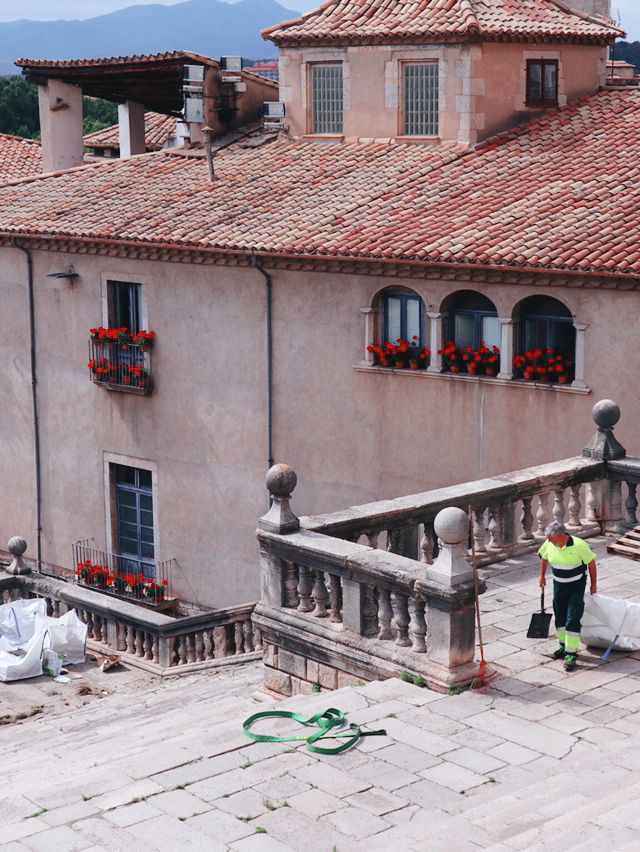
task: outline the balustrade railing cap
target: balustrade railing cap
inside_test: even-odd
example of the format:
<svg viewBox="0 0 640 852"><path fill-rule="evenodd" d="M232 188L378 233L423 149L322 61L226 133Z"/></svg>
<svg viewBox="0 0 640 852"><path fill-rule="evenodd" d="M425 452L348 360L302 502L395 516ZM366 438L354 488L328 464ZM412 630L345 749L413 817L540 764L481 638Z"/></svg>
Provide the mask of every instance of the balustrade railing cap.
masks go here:
<svg viewBox="0 0 640 852"><path fill-rule="evenodd" d="M297 477L294 470L287 464L280 463L271 467L267 473L266 480L266 485L272 497L272 504L266 515L259 519L258 524L259 529L282 534L293 532L299 530L300 526L299 520L290 509L289 499L297 483Z"/></svg>
<svg viewBox="0 0 640 852"><path fill-rule="evenodd" d="M14 536L8 542L7 547L13 558L12 562L7 568L7 573L17 575L30 573L30 569L25 564L22 558L27 548L27 543L25 539L19 536Z"/></svg>
<svg viewBox="0 0 640 852"><path fill-rule="evenodd" d="M613 400L605 399L597 402L592 409L592 416L598 430L587 446L583 449L583 455L590 458L606 460L614 460L626 457L626 450L618 441L613 434L613 427L619 422L621 414L619 406Z"/></svg>

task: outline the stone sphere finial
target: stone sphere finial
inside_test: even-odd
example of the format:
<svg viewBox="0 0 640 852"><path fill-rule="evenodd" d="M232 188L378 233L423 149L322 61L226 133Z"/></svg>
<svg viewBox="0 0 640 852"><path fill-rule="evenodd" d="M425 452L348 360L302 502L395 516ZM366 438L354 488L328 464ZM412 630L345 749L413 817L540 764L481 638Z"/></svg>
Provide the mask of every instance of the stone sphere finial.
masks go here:
<svg viewBox="0 0 640 852"><path fill-rule="evenodd" d="M445 544L458 544L466 541L468 537L469 525L469 520L467 514L461 509L453 507L447 507L439 512L436 516L434 523L434 528L437 535Z"/></svg>
<svg viewBox="0 0 640 852"><path fill-rule="evenodd" d="M296 487L297 481L297 476L294 470L288 464L280 463L271 467L267 473L266 478L266 484L267 488L271 494L277 497L284 498L289 497Z"/></svg>
<svg viewBox="0 0 640 852"><path fill-rule="evenodd" d="M599 429L609 429L615 426L620 419L621 414L619 406L612 400L608 399L604 399L597 402L592 409L592 416L594 421Z"/></svg>
<svg viewBox="0 0 640 852"><path fill-rule="evenodd" d="M8 550L14 557L18 557L22 556L25 552L27 548L27 543L25 539L19 536L15 536L10 539L7 546Z"/></svg>
<svg viewBox="0 0 640 852"><path fill-rule="evenodd" d="M30 569L24 563L22 558L27 548L27 543L25 539L19 536L15 536L9 540L7 546L8 550L13 557L11 564L7 568L7 573L17 575L30 573Z"/></svg>

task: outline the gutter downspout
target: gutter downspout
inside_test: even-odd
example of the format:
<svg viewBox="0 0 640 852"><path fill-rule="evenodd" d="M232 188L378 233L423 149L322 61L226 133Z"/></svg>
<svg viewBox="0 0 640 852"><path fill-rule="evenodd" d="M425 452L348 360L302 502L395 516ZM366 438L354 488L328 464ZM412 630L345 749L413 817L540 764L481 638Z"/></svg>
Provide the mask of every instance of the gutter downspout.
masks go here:
<svg viewBox="0 0 640 852"><path fill-rule="evenodd" d="M251 255L251 266L263 275L266 287L266 326L267 348L267 465L268 470L274 465L273 453L273 335L272 312L273 299L272 294L272 279L270 274L264 269L256 255Z"/></svg>
<svg viewBox="0 0 640 852"><path fill-rule="evenodd" d="M13 247L23 252L27 258L28 281L29 311L30 343L30 358L33 426L34 440L35 472L36 504L37 554L37 570L41 573L42 565L42 535L41 502L41 469L40 436L37 398L36 347L35 320L35 305L33 271L33 261L31 251L18 243L16 239L12 237L11 242Z"/></svg>

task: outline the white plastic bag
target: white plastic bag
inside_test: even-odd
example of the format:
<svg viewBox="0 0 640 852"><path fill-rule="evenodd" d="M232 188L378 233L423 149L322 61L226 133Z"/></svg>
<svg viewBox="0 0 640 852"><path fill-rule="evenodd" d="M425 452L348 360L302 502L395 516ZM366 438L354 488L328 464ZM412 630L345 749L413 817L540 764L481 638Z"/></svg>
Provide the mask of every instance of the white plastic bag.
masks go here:
<svg viewBox="0 0 640 852"><path fill-rule="evenodd" d="M590 595L588 592L585 596L585 610L583 618L581 635L583 642L590 646L603 648L607 648L618 634L614 648L618 650L624 650L635 651L640 650L640 604L624 600L614 599L600 594Z"/></svg>
<svg viewBox="0 0 640 852"><path fill-rule="evenodd" d="M14 611L17 622L20 639L22 644L34 637L36 618L41 615L46 617L46 600L37 598L35 599L17 599L10 604Z"/></svg>
<svg viewBox="0 0 640 852"><path fill-rule="evenodd" d="M43 654L43 674L50 676L55 678L60 675L63 665L63 657L55 651L50 648L45 648Z"/></svg>
<svg viewBox="0 0 640 852"><path fill-rule="evenodd" d="M43 672L43 654L45 649L49 644L49 633L45 628L34 634L31 639L27 642L19 656L14 653L5 650L0 652L0 682L7 682L40 676Z"/></svg>
<svg viewBox="0 0 640 852"><path fill-rule="evenodd" d="M13 603L0 605L0 637L6 637L8 641L15 640L20 642L20 633L16 614Z"/></svg>
<svg viewBox="0 0 640 852"><path fill-rule="evenodd" d="M52 618L39 613L36 618L36 629L46 629L50 632L52 650L62 656L65 664L77 664L85 662L87 631L87 626L79 617L76 611L72 609L59 618Z"/></svg>

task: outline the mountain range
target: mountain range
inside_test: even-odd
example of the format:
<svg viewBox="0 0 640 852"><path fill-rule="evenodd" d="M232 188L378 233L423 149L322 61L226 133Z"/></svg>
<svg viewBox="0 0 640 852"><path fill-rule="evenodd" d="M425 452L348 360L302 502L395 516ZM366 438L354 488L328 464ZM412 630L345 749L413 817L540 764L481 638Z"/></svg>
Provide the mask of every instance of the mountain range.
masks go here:
<svg viewBox="0 0 640 852"><path fill-rule="evenodd" d="M273 0L245 0L232 4L210 0L187 0L175 5L140 5L85 20L68 21L62 20L48 22L23 20L0 23L0 75L17 74L14 62L18 57L57 59L85 58L152 53L182 49L195 51L216 58L221 55L240 55L252 59L276 57L276 46L261 39L260 30L284 20L298 17L299 13L286 8Z"/></svg>

